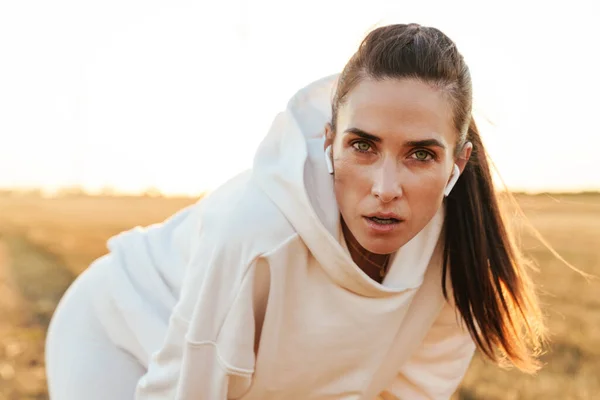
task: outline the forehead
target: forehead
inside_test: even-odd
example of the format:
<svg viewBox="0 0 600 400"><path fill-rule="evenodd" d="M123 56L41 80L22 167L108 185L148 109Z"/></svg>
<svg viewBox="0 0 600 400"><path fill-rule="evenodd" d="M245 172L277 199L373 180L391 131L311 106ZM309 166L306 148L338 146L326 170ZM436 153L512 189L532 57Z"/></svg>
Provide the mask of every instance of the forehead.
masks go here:
<svg viewBox="0 0 600 400"><path fill-rule="evenodd" d="M389 134L409 140L426 137L435 137L449 144L456 140L456 135L452 119L452 111L449 103L441 91L421 81L412 79L386 79L380 80L364 79L351 90L344 103L340 108L337 122L341 131L349 127L356 127L386 139Z"/></svg>

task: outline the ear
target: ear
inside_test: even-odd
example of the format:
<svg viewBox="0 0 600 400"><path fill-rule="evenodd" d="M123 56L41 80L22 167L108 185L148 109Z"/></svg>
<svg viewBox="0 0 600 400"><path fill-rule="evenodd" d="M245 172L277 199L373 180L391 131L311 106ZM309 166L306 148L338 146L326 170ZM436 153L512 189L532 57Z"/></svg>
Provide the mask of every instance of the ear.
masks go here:
<svg viewBox="0 0 600 400"><path fill-rule="evenodd" d="M464 170L469 159L471 155L473 146L471 142L467 142L464 146L454 164L452 174L451 174L444 191L444 195L447 197L448 196L458 180L458 179Z"/></svg>
<svg viewBox="0 0 600 400"><path fill-rule="evenodd" d="M466 142L463 146L463 147L455 162L458 167L461 175L464 170L468 161L470 158L472 152L473 146L471 142Z"/></svg>
<svg viewBox="0 0 600 400"><path fill-rule="evenodd" d="M324 149L325 149L333 144L334 134L331 123L327 122L325 126L325 136Z"/></svg>

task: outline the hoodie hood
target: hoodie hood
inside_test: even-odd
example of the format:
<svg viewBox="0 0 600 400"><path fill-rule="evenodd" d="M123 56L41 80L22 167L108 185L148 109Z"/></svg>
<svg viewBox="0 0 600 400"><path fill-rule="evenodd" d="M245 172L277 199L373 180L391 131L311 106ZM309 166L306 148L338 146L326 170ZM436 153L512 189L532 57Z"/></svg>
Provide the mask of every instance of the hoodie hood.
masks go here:
<svg viewBox="0 0 600 400"><path fill-rule="evenodd" d="M276 115L269 132L258 147L253 164L253 177L261 188L283 213L316 259L327 273L338 285L363 296L378 297L393 295L420 286L433 254L441 250L440 239L444 216L443 206L424 229L394 254L387 274L382 284L377 283L366 275L353 261L345 245L340 223L340 214L334 192L333 176L328 173L324 154L324 127L331 119L331 105L338 78L337 73L318 80L301 89L290 99L285 110Z"/></svg>

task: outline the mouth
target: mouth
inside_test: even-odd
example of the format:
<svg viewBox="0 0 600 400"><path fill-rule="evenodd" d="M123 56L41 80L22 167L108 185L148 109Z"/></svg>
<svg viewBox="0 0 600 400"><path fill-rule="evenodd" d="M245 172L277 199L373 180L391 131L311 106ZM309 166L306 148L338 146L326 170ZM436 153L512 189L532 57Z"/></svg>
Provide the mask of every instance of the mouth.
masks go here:
<svg viewBox="0 0 600 400"><path fill-rule="evenodd" d="M389 234L398 230L401 225L404 221L396 214L388 213L384 214L379 212L378 214L374 214L363 217L370 232L376 235L385 234Z"/></svg>
<svg viewBox="0 0 600 400"><path fill-rule="evenodd" d="M371 221L377 224L386 225L390 225L400 223L401 221L400 219L393 217L385 217L387 218L381 217L377 217L374 216L370 217L364 217Z"/></svg>

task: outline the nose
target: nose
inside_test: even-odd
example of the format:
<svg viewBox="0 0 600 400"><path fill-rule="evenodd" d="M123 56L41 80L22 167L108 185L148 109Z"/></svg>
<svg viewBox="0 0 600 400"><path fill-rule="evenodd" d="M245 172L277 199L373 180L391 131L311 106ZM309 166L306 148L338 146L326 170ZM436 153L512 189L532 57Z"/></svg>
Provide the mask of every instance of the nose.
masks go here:
<svg viewBox="0 0 600 400"><path fill-rule="evenodd" d="M384 203L388 203L401 197L402 195L402 188L400 176L395 160L391 158L385 159L375 167L371 194Z"/></svg>

